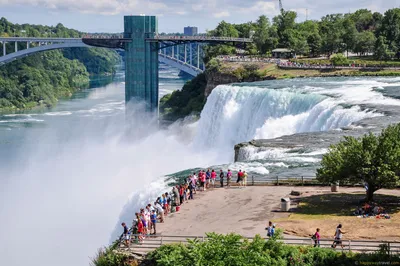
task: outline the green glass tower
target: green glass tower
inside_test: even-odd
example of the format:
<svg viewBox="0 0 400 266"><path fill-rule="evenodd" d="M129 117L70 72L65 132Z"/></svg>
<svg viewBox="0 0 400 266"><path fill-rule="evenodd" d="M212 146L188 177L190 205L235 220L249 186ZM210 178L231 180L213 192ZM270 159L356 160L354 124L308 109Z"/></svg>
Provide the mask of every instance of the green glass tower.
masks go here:
<svg viewBox="0 0 400 266"><path fill-rule="evenodd" d="M125 82L125 93L126 103L132 100L146 103L146 110L158 112L158 63L158 43L147 41L148 38L154 38L158 31L158 22L156 16L124 16L124 37L132 40L133 41L125 44L125 65L126 69Z"/></svg>

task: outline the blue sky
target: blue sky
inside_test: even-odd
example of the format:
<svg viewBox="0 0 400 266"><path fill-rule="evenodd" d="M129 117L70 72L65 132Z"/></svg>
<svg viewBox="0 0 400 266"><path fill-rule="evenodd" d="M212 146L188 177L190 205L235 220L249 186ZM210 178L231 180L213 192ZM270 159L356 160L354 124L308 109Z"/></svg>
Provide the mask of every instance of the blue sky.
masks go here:
<svg viewBox="0 0 400 266"><path fill-rule="evenodd" d="M143 14L159 16L159 32L182 32L185 25L198 26L200 31L204 32L208 29L213 29L222 19L232 23L239 23L256 20L259 15L264 14L271 18L278 14L278 0L157 0L153 1L145 0L0 0L0 16L5 17L13 23L28 23L50 25L55 25L60 22L66 26L86 32L121 32L123 28L123 15L130 15ZM400 0L359 0L355 1L343 0L282 0L285 9L293 10L298 12L298 21L305 20L307 9L309 19L318 19L327 13L345 13L362 8L366 8L374 11L383 12L389 8L400 7Z"/></svg>

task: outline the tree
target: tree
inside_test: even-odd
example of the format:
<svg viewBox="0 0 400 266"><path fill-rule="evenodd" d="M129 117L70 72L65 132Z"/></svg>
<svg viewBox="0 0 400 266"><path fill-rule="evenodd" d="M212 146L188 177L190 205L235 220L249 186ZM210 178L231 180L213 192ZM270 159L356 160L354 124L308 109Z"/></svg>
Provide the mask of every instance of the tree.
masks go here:
<svg viewBox="0 0 400 266"><path fill-rule="evenodd" d="M400 43L400 8L395 8L386 11L383 18L381 22L381 25L377 32L380 36L384 36L386 39L386 43L390 45L389 48L391 48L393 53L397 54L400 52L398 44Z"/></svg>
<svg viewBox="0 0 400 266"><path fill-rule="evenodd" d="M383 36L379 36L379 37L376 42L375 47L374 54L377 60L386 60L390 59L393 55L393 52L390 51L389 47L386 42L386 38Z"/></svg>
<svg viewBox="0 0 400 266"><path fill-rule="evenodd" d="M297 16L297 13L293 11L287 11L281 10L281 14L275 17L274 16L273 22L274 20L274 25L276 26L279 40L279 45L283 47L289 47L290 45L290 40L294 31L295 25L296 25L295 20Z"/></svg>
<svg viewBox="0 0 400 266"><path fill-rule="evenodd" d="M254 36L254 41L258 50L261 54L265 54L271 48L268 44L269 33L269 29L270 25L269 20L265 15L263 15L258 18L256 25L256 28Z"/></svg>
<svg viewBox="0 0 400 266"><path fill-rule="evenodd" d="M320 32L322 39L322 52L323 52L329 55L333 53L341 50L341 46L343 42L342 38L343 34L342 35L343 29L343 15L339 14L335 14L333 15L328 15L322 18L320 24Z"/></svg>
<svg viewBox="0 0 400 266"><path fill-rule="evenodd" d="M364 31L357 34L355 48L354 47L354 52L358 53L361 55L363 55L370 52L373 52L376 41L376 38L372 31Z"/></svg>
<svg viewBox="0 0 400 266"><path fill-rule="evenodd" d="M357 10L355 13L351 14L351 18L354 22L358 32L369 30L373 27L374 21L374 17L371 11L367 9L359 9L361 10Z"/></svg>
<svg viewBox="0 0 400 266"><path fill-rule="evenodd" d="M328 153L323 156L321 163L321 168L317 169L317 179L322 182L328 182L332 183L339 182L343 184L349 184L366 183L368 187L366 194L366 201L372 201L374 193L381 188L392 188L400 184L400 137L400 124L390 126L382 131L378 136L371 133L359 138L350 137L346 137L340 143L330 146Z"/></svg>
<svg viewBox="0 0 400 266"><path fill-rule="evenodd" d="M358 33L354 22L350 17L346 17L343 22L343 26L342 39L346 47L347 55L348 58L348 54L349 50L353 50L356 44L356 39L357 33Z"/></svg>

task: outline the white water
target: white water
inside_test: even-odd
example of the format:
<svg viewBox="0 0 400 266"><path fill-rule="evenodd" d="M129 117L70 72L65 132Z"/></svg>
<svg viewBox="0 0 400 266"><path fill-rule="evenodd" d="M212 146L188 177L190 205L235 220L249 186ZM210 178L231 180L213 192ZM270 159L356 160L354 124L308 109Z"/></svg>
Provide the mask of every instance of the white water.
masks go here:
<svg viewBox="0 0 400 266"><path fill-rule="evenodd" d="M323 131L340 128L367 117L371 117L379 115L370 111L361 111L359 107L355 106L349 109L344 109L339 105L346 102L342 99L334 99L318 94L305 94L300 91L275 90L256 87L247 87L225 85L216 87L209 97L202 113L195 142L200 145L222 148L232 148L235 144L257 138L266 139L303 132Z"/></svg>

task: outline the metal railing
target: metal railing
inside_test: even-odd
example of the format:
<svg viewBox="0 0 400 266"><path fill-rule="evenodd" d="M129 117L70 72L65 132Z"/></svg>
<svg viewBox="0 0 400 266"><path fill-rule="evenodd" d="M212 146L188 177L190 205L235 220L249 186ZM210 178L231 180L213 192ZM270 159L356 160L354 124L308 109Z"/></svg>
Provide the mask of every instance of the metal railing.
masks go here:
<svg viewBox="0 0 400 266"><path fill-rule="evenodd" d="M203 242L208 240L208 236L179 236L165 235L156 236L150 235L141 243L137 242L140 235L131 235L130 243L131 242L129 247L124 246L121 241L119 244L119 249L124 250L128 250L140 253L146 253L156 249L165 244L187 244L191 241L199 241ZM368 240L341 240L344 246L342 249L340 244L336 246L336 250L341 251L347 251L371 253L381 250L384 245L392 255L400 254L400 241L390 241ZM290 237L281 239L276 240L288 245L301 246L315 246L315 241L311 238ZM334 241L333 239L319 239L319 248L331 248ZM254 237L243 237L242 240L246 239L250 241L254 241ZM270 238L262 238L266 241Z"/></svg>

